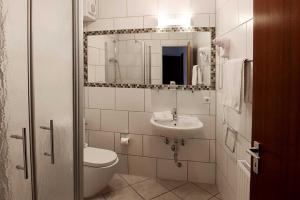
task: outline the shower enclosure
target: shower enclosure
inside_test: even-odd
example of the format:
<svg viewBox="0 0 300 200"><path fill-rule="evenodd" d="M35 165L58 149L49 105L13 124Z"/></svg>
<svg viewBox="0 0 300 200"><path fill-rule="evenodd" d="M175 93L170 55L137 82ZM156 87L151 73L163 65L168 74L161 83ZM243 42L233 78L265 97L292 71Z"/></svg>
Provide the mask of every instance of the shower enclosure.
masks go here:
<svg viewBox="0 0 300 200"><path fill-rule="evenodd" d="M151 47L145 43L145 42L133 39L123 39L122 36L108 36L114 38L105 42L105 83L130 84L150 84L151 68Z"/></svg>
<svg viewBox="0 0 300 200"><path fill-rule="evenodd" d="M7 157L3 160L3 165L7 166L7 187L5 192L0 191L0 199L11 200L79 200L82 196L81 188L82 172L82 137L80 133L82 129L82 108L83 102L81 93L83 74L78 66L81 61L80 51L82 28L80 24L79 12L80 8L79 1L55 0L48 1L32 0L19 1L15 0L10 0L5 4L7 12L5 27L6 36L7 64L6 80L7 90L7 98L5 118L8 130L0 130L7 134ZM1 152L6 150L1 147ZM3 180L1 175L1 186Z"/></svg>

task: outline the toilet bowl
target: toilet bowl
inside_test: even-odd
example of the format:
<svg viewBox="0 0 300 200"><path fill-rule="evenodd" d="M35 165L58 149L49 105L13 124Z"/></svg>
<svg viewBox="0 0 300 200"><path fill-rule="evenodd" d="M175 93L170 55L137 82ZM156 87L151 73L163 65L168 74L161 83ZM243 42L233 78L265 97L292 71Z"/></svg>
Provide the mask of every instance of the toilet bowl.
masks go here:
<svg viewBox="0 0 300 200"><path fill-rule="evenodd" d="M84 197L91 197L98 193L104 188L105 188L117 169L119 160L117 155L115 152L108 150L96 148L89 147L85 147L87 148L84 148Z"/></svg>

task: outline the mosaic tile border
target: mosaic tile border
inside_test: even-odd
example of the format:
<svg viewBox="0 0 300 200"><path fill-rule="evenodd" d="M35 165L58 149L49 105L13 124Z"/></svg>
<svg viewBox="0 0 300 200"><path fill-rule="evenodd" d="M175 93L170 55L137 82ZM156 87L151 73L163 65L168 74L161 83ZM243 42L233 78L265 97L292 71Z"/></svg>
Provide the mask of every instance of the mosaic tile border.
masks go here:
<svg viewBox="0 0 300 200"><path fill-rule="evenodd" d="M123 34L146 33L153 33L176 32L211 32L211 41L215 40L216 35L216 31L215 27L193 27L189 28L177 27L170 28L162 28L164 29L156 28L134 29L113 30L91 31L84 32L84 41L83 39L84 45L84 86L89 87L110 87L133 88L142 88L159 89L163 89L165 88L170 89L170 85L157 85L135 84L124 84L102 83L89 83L88 81L87 46L88 40L88 36L93 35L98 35L119 34ZM172 89L195 90L215 90L216 80L216 47L212 42L211 45L211 85L209 86L202 85L198 86L186 85L188 86L181 85L177 85L176 88L172 88Z"/></svg>

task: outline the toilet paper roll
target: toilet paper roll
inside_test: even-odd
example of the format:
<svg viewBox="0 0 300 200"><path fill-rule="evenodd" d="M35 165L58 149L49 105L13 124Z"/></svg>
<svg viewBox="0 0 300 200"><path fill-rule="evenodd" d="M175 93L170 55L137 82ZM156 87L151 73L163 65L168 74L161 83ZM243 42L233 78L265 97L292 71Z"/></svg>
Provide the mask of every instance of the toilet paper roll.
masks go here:
<svg viewBox="0 0 300 200"><path fill-rule="evenodd" d="M121 146L122 145L126 145L126 147L129 143L129 138L122 137L120 141Z"/></svg>

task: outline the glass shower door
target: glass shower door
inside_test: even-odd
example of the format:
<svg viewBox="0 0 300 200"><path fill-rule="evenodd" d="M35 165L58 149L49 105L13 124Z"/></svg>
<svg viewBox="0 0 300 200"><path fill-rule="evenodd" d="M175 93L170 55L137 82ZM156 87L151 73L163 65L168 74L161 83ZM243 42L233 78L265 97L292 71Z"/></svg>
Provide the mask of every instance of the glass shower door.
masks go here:
<svg viewBox="0 0 300 200"><path fill-rule="evenodd" d="M32 0L32 26L33 74L35 115L34 118L35 122L36 164L36 176L37 196L38 200L74 200L74 194L73 139L73 69L72 14L72 5L73 1L65 0Z"/></svg>

